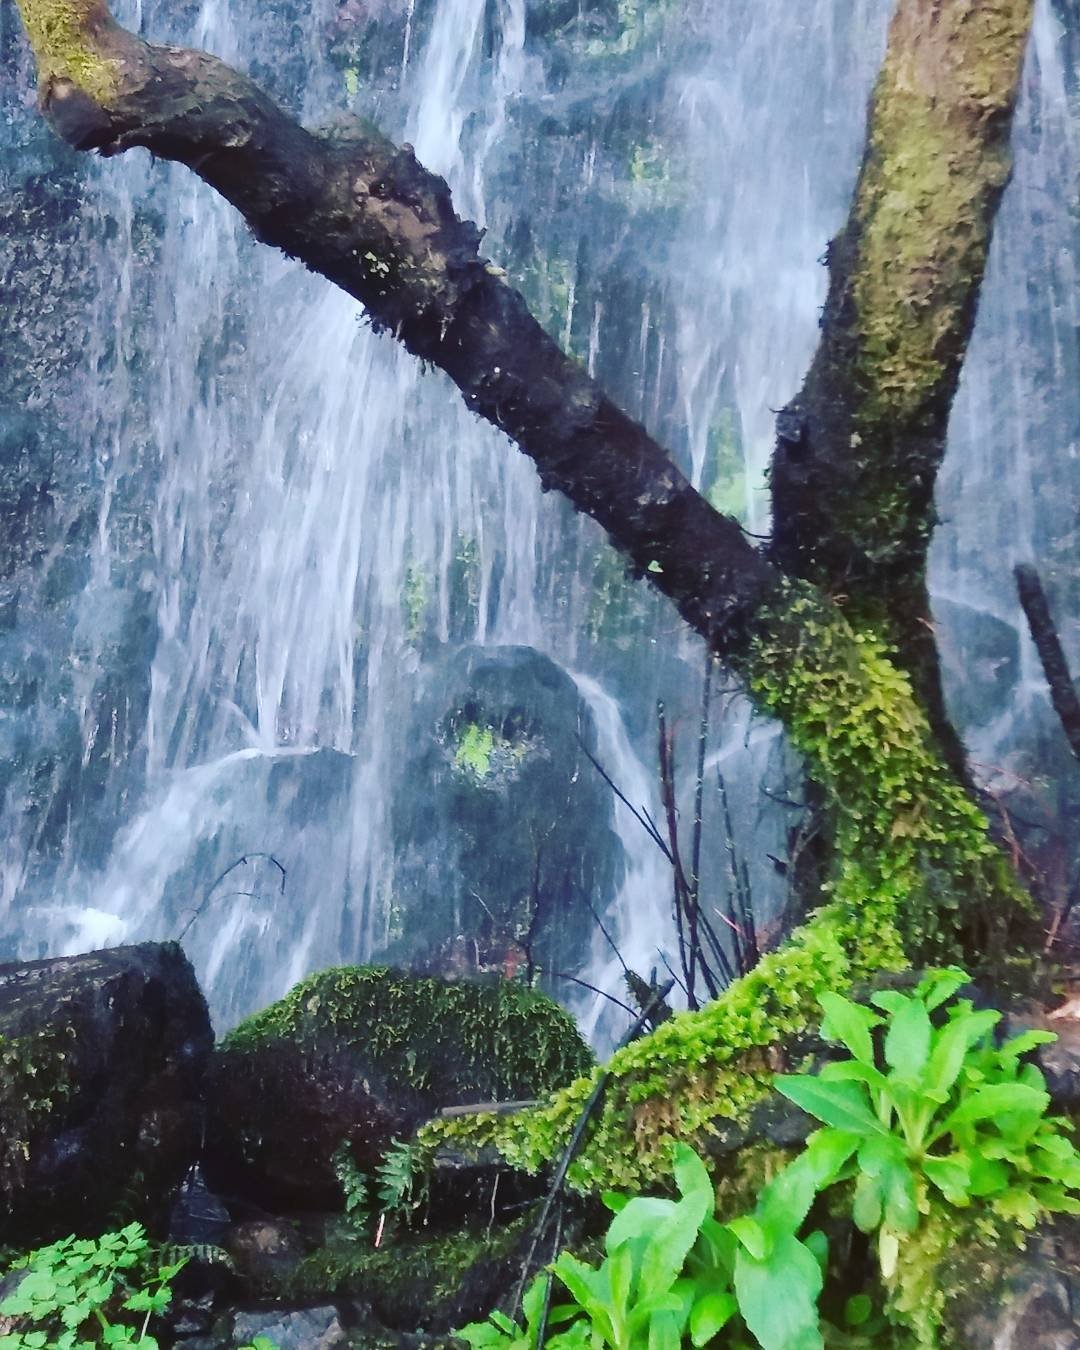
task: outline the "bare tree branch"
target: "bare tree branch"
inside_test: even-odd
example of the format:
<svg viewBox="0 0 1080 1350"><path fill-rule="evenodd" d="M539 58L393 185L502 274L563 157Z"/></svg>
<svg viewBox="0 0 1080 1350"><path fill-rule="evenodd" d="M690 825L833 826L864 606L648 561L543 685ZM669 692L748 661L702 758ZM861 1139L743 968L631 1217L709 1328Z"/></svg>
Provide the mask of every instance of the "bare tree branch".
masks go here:
<svg viewBox="0 0 1080 1350"><path fill-rule="evenodd" d="M1033 565L1021 563L1014 570L1019 598L1050 690L1052 702L1074 755L1080 760L1080 702L1054 622L1040 577Z"/></svg>

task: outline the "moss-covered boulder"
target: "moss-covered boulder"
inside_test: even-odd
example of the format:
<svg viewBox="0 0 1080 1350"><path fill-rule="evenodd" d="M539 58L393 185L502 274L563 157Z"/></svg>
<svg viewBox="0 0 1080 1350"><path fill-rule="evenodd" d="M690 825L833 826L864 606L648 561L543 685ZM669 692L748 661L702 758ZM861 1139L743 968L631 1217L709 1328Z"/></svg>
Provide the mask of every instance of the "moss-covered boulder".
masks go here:
<svg viewBox="0 0 1080 1350"><path fill-rule="evenodd" d="M76 1229L97 1233L119 1214L153 1222L164 1220L171 1194L197 1152L201 1120L201 1079L213 1040L206 1005L186 957L176 944L144 944L58 959L0 965L0 1244L35 1245Z"/></svg>
<svg viewBox="0 0 1080 1350"><path fill-rule="evenodd" d="M209 1075L206 1168L212 1183L224 1193L245 1196L271 1209L330 1207L341 1202L332 1155L345 1143L360 1169L371 1171L393 1138L406 1136L442 1107L495 1100L532 1099L564 1085L589 1068L593 1060L570 1015L541 993L510 981L449 981L408 975L385 967L344 967L313 975L296 986L285 998L236 1027L217 1052Z"/></svg>

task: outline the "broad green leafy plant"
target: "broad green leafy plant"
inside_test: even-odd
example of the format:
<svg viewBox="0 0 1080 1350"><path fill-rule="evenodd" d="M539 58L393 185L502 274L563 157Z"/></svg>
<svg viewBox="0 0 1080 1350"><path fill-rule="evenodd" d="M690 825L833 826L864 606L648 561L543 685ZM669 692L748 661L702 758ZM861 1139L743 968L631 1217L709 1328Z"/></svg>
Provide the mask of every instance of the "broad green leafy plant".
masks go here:
<svg viewBox="0 0 1080 1350"><path fill-rule="evenodd" d="M825 1037L844 1044L852 1058L827 1064L818 1075L782 1075L775 1082L781 1092L822 1123L800 1155L763 1188L753 1212L723 1224L715 1219L713 1187L701 1159L685 1145L675 1147L675 1177L680 1199L607 1195L604 1200L615 1212L599 1268L562 1252L551 1270L573 1301L550 1309L546 1342L553 1350L675 1350L683 1344L745 1346L747 1332L763 1350L818 1350L826 1343L851 1344L846 1332L822 1324L817 1306L827 1262L825 1237L801 1232L817 1194L839 1183L854 1181L853 1220L862 1231L875 1234L885 1289L897 1288L908 1242L913 1275L926 1254L914 1255L916 1232L932 1213L981 1206L989 1216L1030 1229L1045 1213L1080 1213L1080 1156L1067 1135L1068 1121L1046 1115L1050 1100L1040 1071L1022 1056L1056 1037L1032 1030L998 1045L992 1036L1002 1014L954 998L969 976L953 967L928 973L911 994L883 990L870 997L876 1011L834 994L822 995ZM499 1313L458 1333L477 1350L532 1350L537 1345L550 1275L539 1276L523 1299L524 1327ZM886 1328L870 1321L872 1302L864 1292L847 1299L844 1321L859 1343ZM920 1344L933 1344L936 1308L929 1303L912 1319L897 1302L892 1311L917 1334Z"/></svg>
<svg viewBox="0 0 1080 1350"><path fill-rule="evenodd" d="M135 1223L94 1240L69 1237L29 1254L11 1267L27 1271L11 1294L0 1303L0 1316L15 1319L18 1329L0 1336L0 1350L95 1350L100 1346L157 1350L158 1340L149 1332L150 1319L164 1312L171 1300L171 1283L187 1258L166 1265L156 1262L142 1225Z"/></svg>
<svg viewBox="0 0 1080 1350"><path fill-rule="evenodd" d="M814 1140L826 1138L849 1159L840 1177L855 1177L853 1220L864 1233L875 1233L883 1278L893 1278L903 1243L938 1199L958 1209L982 1202L998 1217L1030 1230L1043 1215L1055 1212L1080 1213L1080 1156L1065 1132L1069 1122L1046 1114L1050 1101L1041 1071L1021 1058L1035 1047L1055 1040L1051 1032L1029 1031L996 1046L992 1034L1002 1015L994 1010L977 1011L966 998L944 1007L969 977L958 968L930 972L910 995L890 990L870 995L877 1013L836 994L822 995L825 1037L843 1043L852 1058L824 1066L819 1074L778 1077L777 1089L827 1126Z"/></svg>
<svg viewBox="0 0 1080 1350"><path fill-rule="evenodd" d="M553 1307L547 1321L556 1330L545 1342L554 1350L584 1345L619 1350L675 1350L687 1341L697 1348L711 1343L727 1327L738 1334L746 1327L765 1350L816 1350L823 1345L816 1305L822 1285L827 1243L821 1233L797 1237L815 1196L847 1157L827 1139L811 1148L763 1189L754 1212L724 1225L714 1218L715 1192L705 1166L689 1146L675 1147L675 1179L680 1198L604 1196L615 1215L605 1238L605 1259L596 1268L563 1251L553 1265L553 1274L574 1301ZM547 1275L539 1276L523 1301L524 1329L497 1312L488 1323L470 1325L458 1334L477 1350L523 1350L536 1345Z"/></svg>

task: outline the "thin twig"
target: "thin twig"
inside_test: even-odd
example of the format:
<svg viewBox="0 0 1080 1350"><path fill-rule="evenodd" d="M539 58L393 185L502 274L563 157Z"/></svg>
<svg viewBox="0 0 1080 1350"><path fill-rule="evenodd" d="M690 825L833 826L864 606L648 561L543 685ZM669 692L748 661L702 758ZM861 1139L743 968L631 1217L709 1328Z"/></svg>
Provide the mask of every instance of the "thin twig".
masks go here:
<svg viewBox="0 0 1080 1350"><path fill-rule="evenodd" d="M273 854L263 851L252 851L242 855L226 867L214 880L204 894L203 898L178 936L177 941L182 942L193 925L202 914L215 890L232 871L254 859L261 858L267 860L281 872L280 894L284 895L287 875L285 867ZM236 892L231 894L255 895L255 892Z"/></svg>
<svg viewBox="0 0 1080 1350"><path fill-rule="evenodd" d="M581 1112L555 1172L552 1184L544 1200L517 1286L511 1310L511 1318L516 1319L522 1300L525 1285L533 1267L537 1248L547 1227L553 1207L560 1194L570 1167L583 1142L586 1129L593 1113L600 1104L610 1078L610 1068L605 1068L600 1074ZM673 985L669 983L656 992L620 1041L615 1050L621 1049L630 1043L647 1023L656 1007L666 999ZM536 1350L543 1350L543 1340L538 1337Z"/></svg>

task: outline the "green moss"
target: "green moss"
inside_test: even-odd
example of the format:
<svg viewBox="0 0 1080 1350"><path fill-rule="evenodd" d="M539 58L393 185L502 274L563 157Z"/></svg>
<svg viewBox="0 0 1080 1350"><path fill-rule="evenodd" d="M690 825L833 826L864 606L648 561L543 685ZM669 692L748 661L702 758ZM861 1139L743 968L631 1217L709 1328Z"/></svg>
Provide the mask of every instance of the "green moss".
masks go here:
<svg viewBox="0 0 1080 1350"><path fill-rule="evenodd" d="M453 1078L482 1085L494 1095L509 1098L542 1094L588 1071L593 1059L568 1013L539 992L511 982L450 982L411 976L383 967L338 967L306 978L278 1002L242 1023L222 1042L225 1053L255 1050L283 1039L303 1044L314 1043L329 1035L362 1050L366 1061L390 1079L403 1079L420 1091L452 1084Z"/></svg>
<svg viewBox="0 0 1080 1350"><path fill-rule="evenodd" d="M685 1138L706 1152L719 1122L742 1122L770 1087L777 1046L797 1038L817 1021L819 995L826 990L843 990L882 971L962 957L977 964L989 950L1007 951L1005 924L1028 903L1006 860L988 837L985 818L941 761L907 675L894 666L880 637L851 629L838 608L807 588L791 586L763 619L742 671L760 706L782 718L825 796L836 827L836 864L816 915L723 995L697 1013L682 1013L611 1059L608 1091L585 1149L571 1172L571 1183L584 1190L613 1186L644 1187L664 1179L672 1141ZM426 1126L424 1139L491 1144L516 1166L535 1171L562 1148L596 1077L595 1073L564 1090L542 1109L509 1118L485 1117Z"/></svg>
<svg viewBox="0 0 1080 1350"><path fill-rule="evenodd" d="M87 29L103 7L95 0L16 0L38 65L40 82L66 78L99 103L106 103L116 92L116 67L112 61L102 56L91 41Z"/></svg>
<svg viewBox="0 0 1080 1350"><path fill-rule="evenodd" d="M853 393L850 449L853 464L860 470L858 489L829 499L830 529L848 538L871 565L894 563L909 582L921 579L921 565L933 522L927 490L939 465L947 415L973 320L998 200L1009 174L1008 117L1031 20L1032 0L993 0L988 4L945 6L928 33L923 18L898 18L875 95L871 138L848 231L858 247L850 283L851 308L833 323L851 323L851 367L842 376Z"/></svg>
<svg viewBox="0 0 1080 1350"><path fill-rule="evenodd" d="M304 1259L275 1292L294 1300L316 1300L337 1296L357 1298L371 1304L381 1320L392 1326L418 1328L455 1322L459 1315L457 1307L469 1274L481 1263L506 1261L527 1229L528 1217L489 1233L483 1228L451 1232L401 1232L377 1248L349 1237L346 1232L331 1236L326 1243Z"/></svg>
<svg viewBox="0 0 1080 1350"><path fill-rule="evenodd" d="M72 1033L49 1027L35 1034L14 1038L0 1037L0 1197L12 1194L21 1183L34 1139L52 1113L70 1097L73 1087L68 1068L67 1036Z"/></svg>
<svg viewBox="0 0 1080 1350"><path fill-rule="evenodd" d="M454 757L455 767L470 772L476 779L483 779L487 776L491 766L492 753L495 747L494 736L491 728L468 722L460 731Z"/></svg>
<svg viewBox="0 0 1080 1350"><path fill-rule="evenodd" d="M978 939L996 931L1028 902L1004 856L988 836L986 818L942 760L908 675L897 667L884 640L874 632L854 630L837 607L806 588L791 586L764 620L744 671L759 705L780 718L824 793L834 819L837 866L827 895L861 940L891 958L886 967L914 960L927 964L981 951Z"/></svg>
<svg viewBox="0 0 1080 1350"><path fill-rule="evenodd" d="M411 563L407 567L405 573L402 598L402 612L404 621L406 641L417 644L424 635L427 614L431 597L431 589L427 571L421 564Z"/></svg>

